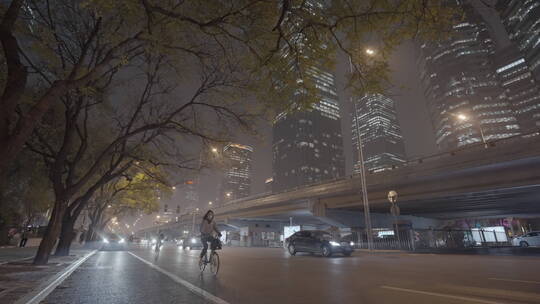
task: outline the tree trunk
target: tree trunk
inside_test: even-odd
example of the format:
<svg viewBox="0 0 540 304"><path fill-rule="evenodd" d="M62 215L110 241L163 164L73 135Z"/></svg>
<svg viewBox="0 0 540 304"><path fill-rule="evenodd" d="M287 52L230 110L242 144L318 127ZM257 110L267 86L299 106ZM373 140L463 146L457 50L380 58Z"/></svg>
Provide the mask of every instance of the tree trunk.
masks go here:
<svg viewBox="0 0 540 304"><path fill-rule="evenodd" d="M60 202L55 202L52 214L42 240L39 247L36 255L33 261L34 265L43 265L47 263L50 255L53 249L60 231L62 223L63 214L65 213L66 205L64 201Z"/></svg>
<svg viewBox="0 0 540 304"><path fill-rule="evenodd" d="M75 236L74 227L77 217L72 217L66 212L63 219L62 224L60 235L60 239L55 252L55 256L69 256L70 247Z"/></svg>

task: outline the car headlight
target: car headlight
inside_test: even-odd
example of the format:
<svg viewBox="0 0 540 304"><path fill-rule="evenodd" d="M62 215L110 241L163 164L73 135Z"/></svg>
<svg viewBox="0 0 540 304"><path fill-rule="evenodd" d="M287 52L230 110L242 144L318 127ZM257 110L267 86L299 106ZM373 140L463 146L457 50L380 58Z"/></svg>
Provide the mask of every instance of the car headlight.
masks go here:
<svg viewBox="0 0 540 304"><path fill-rule="evenodd" d="M191 241L192 244L195 244L196 243L196 239L194 238L192 238Z"/></svg>
<svg viewBox="0 0 540 304"><path fill-rule="evenodd" d="M105 243L109 243L109 241L108 240L104 238L103 241Z"/></svg>
<svg viewBox="0 0 540 304"><path fill-rule="evenodd" d="M155 239L153 239L151 240L152 244L154 244L158 241Z"/></svg>
<svg viewBox="0 0 540 304"><path fill-rule="evenodd" d="M354 246L354 242L351 241L350 244L351 247Z"/></svg>
<svg viewBox="0 0 540 304"><path fill-rule="evenodd" d="M119 243L125 243L125 239L121 238L123 239L120 239Z"/></svg>
<svg viewBox="0 0 540 304"><path fill-rule="evenodd" d="M340 244L339 243L334 241L330 241L330 243L329 241L330 245L335 246L340 246Z"/></svg>

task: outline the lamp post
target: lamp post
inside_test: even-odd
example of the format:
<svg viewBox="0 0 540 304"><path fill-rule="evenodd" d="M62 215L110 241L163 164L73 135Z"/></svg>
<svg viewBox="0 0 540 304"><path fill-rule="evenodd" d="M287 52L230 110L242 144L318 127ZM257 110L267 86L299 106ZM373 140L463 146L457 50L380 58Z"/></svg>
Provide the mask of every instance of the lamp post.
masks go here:
<svg viewBox="0 0 540 304"><path fill-rule="evenodd" d="M350 99L353 104L356 118L357 143L358 149L358 156L360 167L361 186L362 194L362 198L364 210L364 217L367 237L368 249L373 251L373 238L369 203L367 191L366 177L364 159L362 144L362 140L360 132L360 127L358 119L358 112L357 108L356 103L351 95ZM372 49L366 49L366 55L373 56L376 52ZM352 59L349 55L349 62L350 72L353 73Z"/></svg>
<svg viewBox="0 0 540 304"><path fill-rule="evenodd" d="M199 212L199 208L196 208L196 209L192 211L192 229L191 231L192 235L196 234L194 233L195 229L195 217L198 213Z"/></svg>
<svg viewBox="0 0 540 304"><path fill-rule="evenodd" d="M460 113L456 115L455 115L459 121L463 122L470 121L473 125L477 125L479 129L481 137L482 142L484 146L484 148L488 148L487 142L484 135L483 129L480 123L478 122L471 121L469 117L467 115Z"/></svg>

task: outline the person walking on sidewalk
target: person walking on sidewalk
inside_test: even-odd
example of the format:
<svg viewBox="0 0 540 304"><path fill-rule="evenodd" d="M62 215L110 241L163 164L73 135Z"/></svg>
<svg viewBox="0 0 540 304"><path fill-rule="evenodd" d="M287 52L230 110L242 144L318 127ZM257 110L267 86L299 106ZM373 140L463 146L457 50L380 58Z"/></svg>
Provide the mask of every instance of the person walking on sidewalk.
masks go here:
<svg viewBox="0 0 540 304"><path fill-rule="evenodd" d="M25 247L28 240L27 230L23 230L21 235L21 239L20 242L19 247Z"/></svg>

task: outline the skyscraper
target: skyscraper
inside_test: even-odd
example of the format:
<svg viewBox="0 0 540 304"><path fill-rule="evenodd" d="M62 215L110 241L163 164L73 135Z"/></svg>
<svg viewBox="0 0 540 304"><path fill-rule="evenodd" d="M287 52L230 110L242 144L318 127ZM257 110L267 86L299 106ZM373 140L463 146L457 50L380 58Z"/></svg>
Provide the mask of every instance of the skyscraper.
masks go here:
<svg viewBox="0 0 540 304"><path fill-rule="evenodd" d="M497 71L501 79L501 83L509 101L513 107L523 133L528 133L539 130L540 124L540 21L540 2L533 0L500 0L497 7L509 38L515 44L496 55Z"/></svg>
<svg viewBox="0 0 540 304"><path fill-rule="evenodd" d="M399 123L397 119L394 101L386 96L379 94L369 94L352 102L355 102L354 111L352 114L352 136L354 164L354 172L359 173L360 169L358 161L358 131L361 136L366 169L372 171L381 171L403 163L405 162L405 152L403 140Z"/></svg>
<svg viewBox="0 0 540 304"><path fill-rule="evenodd" d="M509 137L520 134L520 130L517 120L510 104L505 97L492 61L495 53L495 43L486 23L474 9L468 5L464 4L465 18L453 25L453 33L451 37L440 41L422 44L420 48L419 67L424 88L424 93L428 101L428 108L435 132L436 142L440 149L445 150L481 142L483 137L486 141ZM469 119L465 121L458 119L459 115L466 115Z"/></svg>
<svg viewBox="0 0 540 304"><path fill-rule="evenodd" d="M279 191L303 185L344 176L344 166L343 145L338 101L333 75L313 66L311 75L319 85L318 88L320 101L314 105L312 109L300 112L280 114L276 119L273 126L273 191Z"/></svg>
<svg viewBox="0 0 540 304"><path fill-rule="evenodd" d="M499 0L497 6L500 12L503 23L509 35L510 40L514 41L522 52L531 69L533 74L537 81L540 81L540 2L536 0Z"/></svg>
<svg viewBox="0 0 540 304"><path fill-rule="evenodd" d="M226 167L221 185L220 198L221 202L226 202L230 200L237 199L249 196L251 192L251 164L253 148L249 146L234 143L230 143L223 148L223 154L224 162Z"/></svg>
<svg viewBox="0 0 540 304"><path fill-rule="evenodd" d="M286 87L291 89L290 103L295 111L282 113L277 116L273 125L273 191L280 191L307 184L340 177L344 175L344 166L343 146L338 99L335 83L335 77L325 66L328 51L326 45L310 41L300 33L305 21L297 14L285 16L293 19L289 26L300 28L295 31L295 56L290 56L290 49L285 45L281 51L282 58L288 62L290 72L297 76L295 84L290 84ZM318 0L302 2L302 9L306 10L306 16L317 20L324 9L324 1ZM312 106L307 109L299 110L306 96L314 97ZM305 89L310 86L310 90Z"/></svg>

